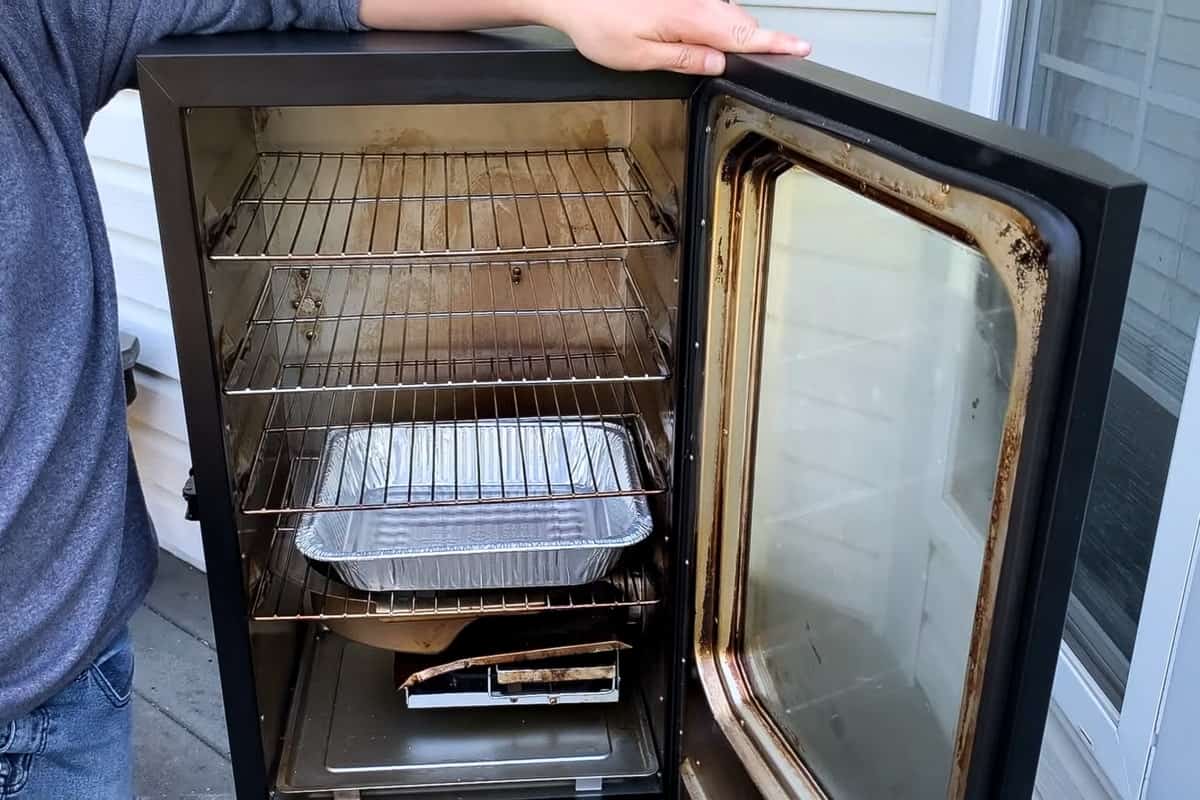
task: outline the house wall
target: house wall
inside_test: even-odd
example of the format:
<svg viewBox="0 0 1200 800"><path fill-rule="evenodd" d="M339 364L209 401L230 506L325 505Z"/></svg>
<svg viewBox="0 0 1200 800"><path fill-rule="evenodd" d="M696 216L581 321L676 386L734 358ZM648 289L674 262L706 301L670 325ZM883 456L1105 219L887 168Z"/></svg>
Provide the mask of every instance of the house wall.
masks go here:
<svg viewBox="0 0 1200 800"><path fill-rule="evenodd" d="M998 110L1011 0L826 0L822 2L798 2L794 0L752 0L743 4L763 23L804 37L814 44L813 60L901 89L938 100L994 118Z"/></svg>
<svg viewBox="0 0 1200 800"><path fill-rule="evenodd" d="M814 44L813 60L915 93L937 96L940 82L942 48L938 44L938 0L829 0L819 3L807 3L794 0L756 0L742 4L764 24L803 36Z"/></svg>

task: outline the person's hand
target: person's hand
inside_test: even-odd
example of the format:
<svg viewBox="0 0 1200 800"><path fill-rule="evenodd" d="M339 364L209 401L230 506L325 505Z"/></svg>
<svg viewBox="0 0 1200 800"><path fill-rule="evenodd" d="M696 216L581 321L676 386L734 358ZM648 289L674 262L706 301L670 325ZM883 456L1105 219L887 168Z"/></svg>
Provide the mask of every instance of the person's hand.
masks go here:
<svg viewBox="0 0 1200 800"><path fill-rule="evenodd" d="M790 54L803 57L810 53L811 45L794 36L761 28L750 14L738 6L718 0L542 0L544 22L566 33L583 55L600 64L617 69L634 70L661 69L691 74L718 75L725 70L725 52Z"/></svg>

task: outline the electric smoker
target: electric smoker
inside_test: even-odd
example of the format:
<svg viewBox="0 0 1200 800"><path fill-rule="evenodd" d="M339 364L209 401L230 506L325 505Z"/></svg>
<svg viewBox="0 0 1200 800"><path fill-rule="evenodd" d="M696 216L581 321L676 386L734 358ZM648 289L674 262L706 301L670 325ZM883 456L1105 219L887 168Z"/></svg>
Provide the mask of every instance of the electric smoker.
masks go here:
<svg viewBox="0 0 1200 800"><path fill-rule="evenodd" d="M554 33L524 29L483 34L269 34L172 40L139 57L139 75L170 294L238 796L373 797L1016 797L1030 794L1145 187L1108 165L1022 132L803 61L731 56L723 79L617 73L589 63Z"/></svg>

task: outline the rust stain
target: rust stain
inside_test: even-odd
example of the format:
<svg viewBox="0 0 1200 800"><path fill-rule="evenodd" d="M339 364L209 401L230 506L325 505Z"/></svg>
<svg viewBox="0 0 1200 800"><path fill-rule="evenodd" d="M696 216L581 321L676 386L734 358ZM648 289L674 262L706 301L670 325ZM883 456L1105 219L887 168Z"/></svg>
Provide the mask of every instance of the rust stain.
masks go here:
<svg viewBox="0 0 1200 800"><path fill-rule="evenodd" d="M281 115L279 109L267 108L265 109L258 109L252 116L252 124L256 135L260 136L265 133L270 123L271 117L277 117Z"/></svg>
<svg viewBox="0 0 1200 800"><path fill-rule="evenodd" d="M615 677L615 667L607 666L552 667L503 670L497 672L497 682L504 685L513 685L527 683L567 683L572 682L610 679Z"/></svg>
<svg viewBox="0 0 1200 800"><path fill-rule="evenodd" d="M983 565L980 576L981 594L990 599L997 569L1003 556L1002 542L1006 529L1012 489L1019 460L1022 435L1018 422L1010 418L1006 422L1002 437ZM992 601L976 603L964 688L964 717L973 721L977 712L984 679L984 660L987 654L985 645L990 639L994 608ZM958 726L954 748L956 772L961 775L967 771L972 753L975 730L974 724ZM1023 409L1025 401L1021 400L1015 404Z"/></svg>
<svg viewBox="0 0 1200 800"><path fill-rule="evenodd" d="M365 152L375 153L400 152L408 149L421 148L429 149L438 144L434 136L425 130L413 128L385 128L376 131L374 135L364 149Z"/></svg>
<svg viewBox="0 0 1200 800"><path fill-rule="evenodd" d="M1012 258L1016 268L1016 278L1018 290L1024 293L1029 286L1031 278L1035 280L1038 273L1042 272L1047 265L1048 249L1044 241L1034 232L1013 240L1008 249L1008 253ZM1005 235L1002 230L1001 236Z"/></svg>
<svg viewBox="0 0 1200 800"><path fill-rule="evenodd" d="M582 142L590 146L600 146L607 145L610 140L606 126L602 118L593 118L582 132ZM564 137L568 135L577 136L581 135L578 124L569 126L564 132Z"/></svg>
<svg viewBox="0 0 1200 800"><path fill-rule="evenodd" d="M405 689L428 680L437 676L475 666L487 666L599 653L631 649L628 644L615 640L601 642L518 651L494 655L464 658L418 671L407 677L397 688Z"/></svg>
<svg viewBox="0 0 1200 800"><path fill-rule="evenodd" d="M1003 433L997 471L995 495L993 499L989 529L989 544L993 544L1004 520L1019 457L1021 434L1016 423L1010 418ZM1019 405L1023 407L1025 402L1021 401Z"/></svg>
<svg viewBox="0 0 1200 800"><path fill-rule="evenodd" d="M926 180L913 182L890 176L882 171L872 169L860 162L858 152L848 147L844 150L835 150L829 154L828 160L831 165L858 179L857 187L860 193L866 195L873 191L882 191L915 204L927 206L938 212L943 212L949 206L950 192L948 186L941 186L938 191L931 191L925 186Z"/></svg>

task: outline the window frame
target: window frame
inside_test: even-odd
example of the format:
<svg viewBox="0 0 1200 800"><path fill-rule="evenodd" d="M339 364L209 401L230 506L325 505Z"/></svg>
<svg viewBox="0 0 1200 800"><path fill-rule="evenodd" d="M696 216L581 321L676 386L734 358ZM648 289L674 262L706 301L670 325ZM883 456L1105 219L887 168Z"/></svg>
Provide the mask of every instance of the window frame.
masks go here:
<svg viewBox="0 0 1200 800"><path fill-rule="evenodd" d="M1198 330L1185 387L1135 640L1121 708L1117 709L1066 640L1061 641L1051 697L1102 775L1123 800L1139 800L1149 791L1167 697L1179 694L1182 688L1172 683L1177 653L1200 635L1200 625L1185 621L1185 612L1200 564L1200 495L1193 490L1195 478L1200 473L1200 380L1196 375L1200 362L1200 334ZM1035 87L1042 41L1053 40L1054 30L1046 30L1043 11L1050 0L1012 0L1000 120L1027 129L1034 113L1030 105L1039 97ZM1166 0L1155 0L1146 65L1152 66L1166 12ZM1065 69L1068 77L1102 79L1100 71L1051 55L1053 66ZM1151 98L1140 94L1138 130L1143 130L1147 104L1158 99L1174 106L1173 97L1158 90ZM1118 165L1132 171L1139 142L1134 140L1129 157ZM1134 81L1114 79L1119 90L1137 89ZM1182 478L1191 475L1190 487Z"/></svg>
<svg viewBox="0 0 1200 800"><path fill-rule="evenodd" d="M1200 639L1200 626L1185 615L1200 563L1200 494L1194 489L1200 470L1200 362L1200 330L1198 336L1178 424L1137 633L1122 708L1116 709L1065 640L1061 643L1052 696L1106 778L1124 800L1133 800L1148 796L1156 750L1164 744L1158 740L1169 695L1185 692L1187 687L1174 685L1176 659L1181 649Z"/></svg>

